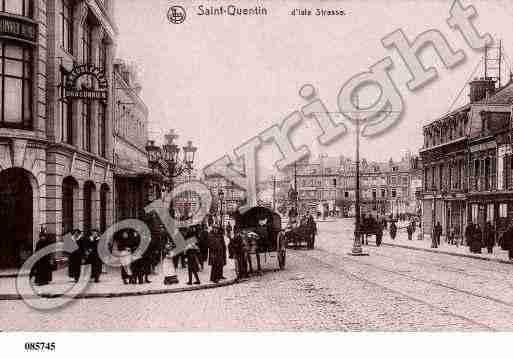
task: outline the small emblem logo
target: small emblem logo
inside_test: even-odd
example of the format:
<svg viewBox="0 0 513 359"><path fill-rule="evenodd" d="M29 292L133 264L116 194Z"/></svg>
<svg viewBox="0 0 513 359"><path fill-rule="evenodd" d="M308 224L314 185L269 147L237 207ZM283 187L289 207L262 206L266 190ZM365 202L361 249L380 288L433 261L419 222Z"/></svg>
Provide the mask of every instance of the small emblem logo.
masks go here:
<svg viewBox="0 0 513 359"><path fill-rule="evenodd" d="M167 13L167 17L170 22L174 24L180 24L184 22L186 18L186 13L185 8L179 5L175 5L170 7Z"/></svg>

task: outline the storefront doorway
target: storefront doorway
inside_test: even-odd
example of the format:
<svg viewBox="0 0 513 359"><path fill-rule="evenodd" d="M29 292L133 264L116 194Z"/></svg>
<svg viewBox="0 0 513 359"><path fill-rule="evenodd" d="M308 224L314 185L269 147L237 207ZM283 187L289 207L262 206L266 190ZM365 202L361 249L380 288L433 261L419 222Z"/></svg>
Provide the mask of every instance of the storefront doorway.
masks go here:
<svg viewBox="0 0 513 359"><path fill-rule="evenodd" d="M18 168L11 168L0 172L0 226L2 233L0 237L0 269L15 268L21 266L22 262L31 255L33 248L33 192L28 173L24 169Z"/></svg>

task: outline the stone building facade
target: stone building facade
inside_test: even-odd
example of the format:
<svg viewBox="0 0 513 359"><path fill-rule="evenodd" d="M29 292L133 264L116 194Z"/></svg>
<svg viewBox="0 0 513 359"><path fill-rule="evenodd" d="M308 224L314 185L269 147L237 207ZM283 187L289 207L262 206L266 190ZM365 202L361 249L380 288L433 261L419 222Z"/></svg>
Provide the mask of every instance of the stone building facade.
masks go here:
<svg viewBox="0 0 513 359"><path fill-rule="evenodd" d="M0 37L2 70L0 74L2 81L0 104L0 225L4 229L0 245L0 267L17 267L33 252L42 226L58 239L72 229L106 228L112 221L113 158L112 129L112 60L117 33L113 18L113 0L13 0L0 3L0 21L3 27Z"/></svg>
<svg viewBox="0 0 513 359"><path fill-rule="evenodd" d="M399 162L391 159L387 162L370 162L365 159L361 160L360 167L360 208L362 213L384 216L390 216L397 217L405 214L416 215L418 211L417 198L416 200L414 183L418 183L420 176L418 158L407 153ZM356 180L356 171L355 164L350 161L346 161L341 169L340 194L339 202L344 215L354 216L355 212Z"/></svg>
<svg viewBox="0 0 513 359"><path fill-rule="evenodd" d="M205 177L201 180L208 188L212 196L212 205L211 211L216 214L221 208L221 202L219 196L219 191L222 190L223 194L222 208L224 213L230 213L236 211L246 200L246 195L244 190L234 184L234 182L224 177L217 175L214 175Z"/></svg>
<svg viewBox="0 0 513 359"><path fill-rule="evenodd" d="M442 225L444 236L453 226L461 236L467 224L471 222L482 226L489 221L500 233L513 217L513 172L511 148L511 105L513 101L513 81L500 88L496 88L495 80L481 78L470 81L470 102L458 109L436 120L424 127L424 145L420 152L423 164L423 188L422 199L423 221L423 234L430 236L434 225L438 222Z"/></svg>
<svg viewBox="0 0 513 359"><path fill-rule="evenodd" d="M140 94L142 88L137 78L137 72L134 65L130 65L122 60L115 60L113 67L114 91L114 161L115 165L114 174L114 187L115 219L118 221L130 218L141 218L145 215L144 207L151 201L161 196L157 170L149 168L147 153L145 148L148 141L148 121L149 111Z"/></svg>
<svg viewBox="0 0 513 359"><path fill-rule="evenodd" d="M296 175L296 179L299 196L299 206L302 211L308 210L329 215L348 216L354 216L355 212L356 184L356 167L353 160L342 156L336 157L321 156L317 159L298 161L295 169L291 165L286 174L292 188L294 184L294 171ZM417 157L408 154L399 161L377 162L372 162L362 159L360 163L360 200L362 213L367 213L383 215L416 214L419 206L415 194L415 187L421 178L420 163Z"/></svg>

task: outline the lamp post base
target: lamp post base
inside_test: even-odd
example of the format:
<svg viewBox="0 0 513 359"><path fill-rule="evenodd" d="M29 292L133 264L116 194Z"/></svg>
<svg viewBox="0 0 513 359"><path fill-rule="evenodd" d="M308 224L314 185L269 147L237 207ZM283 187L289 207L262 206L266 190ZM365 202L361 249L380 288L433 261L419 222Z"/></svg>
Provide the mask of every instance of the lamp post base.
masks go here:
<svg viewBox="0 0 513 359"><path fill-rule="evenodd" d="M178 284L179 282L178 277L176 273L176 270L173 264L172 258L168 257L165 258L165 263L163 266L163 271L165 274L163 284L166 285Z"/></svg>
<svg viewBox="0 0 513 359"><path fill-rule="evenodd" d="M352 251L348 253L348 255L355 256L369 256L369 253L361 251L361 250L360 248L360 252L356 251L354 251L354 248Z"/></svg>
<svg viewBox="0 0 513 359"><path fill-rule="evenodd" d="M166 285L178 284L179 282L177 275L175 275L165 276L163 284Z"/></svg>
<svg viewBox="0 0 513 359"><path fill-rule="evenodd" d="M355 233L355 238L351 252L348 253L349 255L354 256L368 256L369 254L370 253L364 252L363 253L360 236L359 235Z"/></svg>

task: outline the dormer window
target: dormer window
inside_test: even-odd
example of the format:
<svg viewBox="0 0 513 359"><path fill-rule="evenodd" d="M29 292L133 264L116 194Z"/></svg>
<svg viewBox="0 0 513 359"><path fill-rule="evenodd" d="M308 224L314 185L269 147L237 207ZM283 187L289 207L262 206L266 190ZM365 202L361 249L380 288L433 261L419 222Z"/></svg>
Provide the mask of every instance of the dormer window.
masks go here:
<svg viewBox="0 0 513 359"><path fill-rule="evenodd" d="M5 0L0 3L0 8L2 12L28 17L32 17L32 0Z"/></svg>

